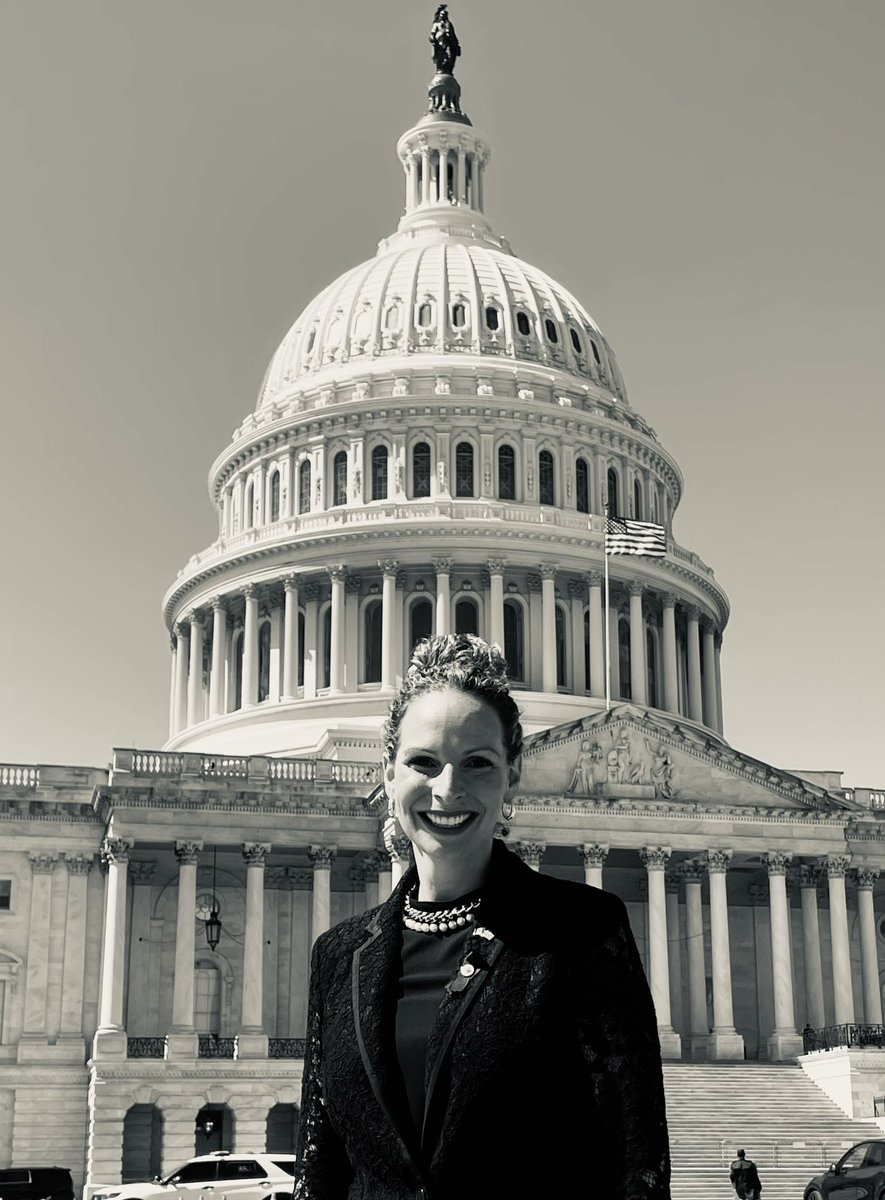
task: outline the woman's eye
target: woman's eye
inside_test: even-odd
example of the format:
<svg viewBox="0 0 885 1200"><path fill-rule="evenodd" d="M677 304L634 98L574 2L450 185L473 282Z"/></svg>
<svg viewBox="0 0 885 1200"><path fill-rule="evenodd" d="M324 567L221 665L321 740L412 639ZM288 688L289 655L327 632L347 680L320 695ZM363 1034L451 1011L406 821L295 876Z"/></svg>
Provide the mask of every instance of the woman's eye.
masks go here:
<svg viewBox="0 0 885 1200"><path fill-rule="evenodd" d="M436 764L434 760L428 756L417 755L410 758L407 765L413 769L421 771L436 770Z"/></svg>
<svg viewBox="0 0 885 1200"><path fill-rule="evenodd" d="M468 759L465 765L470 768L477 769L487 768L494 765L491 760L483 756L473 756Z"/></svg>

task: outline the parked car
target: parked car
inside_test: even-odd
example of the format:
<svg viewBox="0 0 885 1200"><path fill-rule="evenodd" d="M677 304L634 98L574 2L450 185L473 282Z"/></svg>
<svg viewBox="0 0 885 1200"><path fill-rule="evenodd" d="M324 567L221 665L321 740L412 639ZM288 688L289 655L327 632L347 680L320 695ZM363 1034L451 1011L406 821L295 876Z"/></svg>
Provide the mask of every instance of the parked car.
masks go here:
<svg viewBox="0 0 885 1200"><path fill-rule="evenodd" d="M166 1178L148 1182L105 1186L93 1193L92 1200L177 1200L199 1200L203 1190L207 1193L205 1200L221 1200L221 1193L230 1200L292 1200L296 1170L296 1156L292 1154L260 1153L252 1154L217 1151L189 1160Z"/></svg>
<svg viewBox="0 0 885 1200"><path fill-rule="evenodd" d="M861 1142L852 1147L825 1172L812 1179L805 1189L804 1200L864 1200L885 1200L885 1139Z"/></svg>
<svg viewBox="0 0 885 1200"><path fill-rule="evenodd" d="M20 1167L0 1168L0 1200L73 1200L74 1194L71 1172L67 1169L58 1167Z"/></svg>

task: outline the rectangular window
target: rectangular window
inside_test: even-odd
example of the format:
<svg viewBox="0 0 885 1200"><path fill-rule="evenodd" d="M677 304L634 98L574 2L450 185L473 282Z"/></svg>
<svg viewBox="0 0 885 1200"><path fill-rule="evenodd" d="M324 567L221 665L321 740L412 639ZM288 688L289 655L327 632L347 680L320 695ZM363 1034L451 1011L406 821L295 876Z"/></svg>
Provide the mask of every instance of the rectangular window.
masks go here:
<svg viewBox="0 0 885 1200"><path fill-rule="evenodd" d="M11 897L12 881L8 879L0 879L0 912L11 910Z"/></svg>

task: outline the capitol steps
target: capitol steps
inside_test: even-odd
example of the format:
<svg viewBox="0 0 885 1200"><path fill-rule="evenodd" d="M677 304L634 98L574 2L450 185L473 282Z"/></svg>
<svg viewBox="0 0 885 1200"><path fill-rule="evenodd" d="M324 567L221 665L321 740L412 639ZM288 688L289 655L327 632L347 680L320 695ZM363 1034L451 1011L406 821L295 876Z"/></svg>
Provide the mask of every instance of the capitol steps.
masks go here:
<svg viewBox="0 0 885 1200"><path fill-rule="evenodd" d="M796 1065L759 1063L688 1063L668 1062L663 1065L673 1171L672 1200L735 1200L729 1181L729 1167L738 1147L744 1147L759 1168L764 1200L802 1200L807 1182L857 1141L884 1136L875 1122L849 1119Z"/></svg>

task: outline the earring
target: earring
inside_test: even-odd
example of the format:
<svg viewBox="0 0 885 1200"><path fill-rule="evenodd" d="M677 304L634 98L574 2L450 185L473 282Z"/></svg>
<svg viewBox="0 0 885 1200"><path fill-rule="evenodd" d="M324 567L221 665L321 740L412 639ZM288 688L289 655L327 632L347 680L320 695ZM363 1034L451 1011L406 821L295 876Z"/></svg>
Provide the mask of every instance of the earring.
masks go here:
<svg viewBox="0 0 885 1200"><path fill-rule="evenodd" d="M501 810L503 819L508 822L512 820L514 815L514 807L511 801L507 800L502 803L502 808Z"/></svg>
<svg viewBox="0 0 885 1200"><path fill-rule="evenodd" d="M387 811L389 817L394 817L395 813L395 807L394 800L388 796Z"/></svg>

